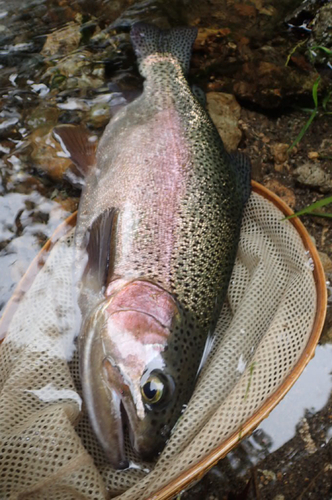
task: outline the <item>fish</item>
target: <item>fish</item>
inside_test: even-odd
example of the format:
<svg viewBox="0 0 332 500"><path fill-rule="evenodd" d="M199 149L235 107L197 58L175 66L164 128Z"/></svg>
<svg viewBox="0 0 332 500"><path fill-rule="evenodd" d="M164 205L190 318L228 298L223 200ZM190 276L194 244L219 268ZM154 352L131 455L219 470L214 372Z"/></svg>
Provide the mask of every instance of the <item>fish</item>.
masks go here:
<svg viewBox="0 0 332 500"><path fill-rule="evenodd" d="M244 206L250 195L250 160L241 153L228 153L197 92L193 93L187 79L193 43L197 35L197 28L181 27L164 30L146 23L136 23L131 30L131 39L137 58L139 70L144 79L144 90L140 97L123 108L110 120L98 144L82 129L64 125L56 128L55 134L85 177L85 184L80 200L75 238L76 262L79 278L79 302L83 323L79 336L80 374L84 401L93 430L112 465L120 470L129 466L124 437L126 427L133 451L140 457L148 460L160 453L193 392L206 342L212 335L225 298L236 255Z"/></svg>

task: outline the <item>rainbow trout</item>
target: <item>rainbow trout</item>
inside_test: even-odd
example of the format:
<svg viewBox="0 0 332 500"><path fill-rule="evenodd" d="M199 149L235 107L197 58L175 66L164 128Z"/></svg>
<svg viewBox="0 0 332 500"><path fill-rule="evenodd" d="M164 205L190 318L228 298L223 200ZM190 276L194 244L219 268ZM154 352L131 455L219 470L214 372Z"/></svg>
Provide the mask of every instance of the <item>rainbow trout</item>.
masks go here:
<svg viewBox="0 0 332 500"><path fill-rule="evenodd" d="M244 205L250 194L250 163L242 154L229 155L225 150L221 139L211 120L191 90L186 80L192 47L198 30L191 28L177 28L165 31L150 25L139 23L132 28L131 37L141 73L145 78L144 91L140 97L120 111L106 127L94 158L93 145L88 138L68 127L59 127L55 133L65 144L74 162L87 172L85 186L80 203L76 234L76 246L80 255L78 261L82 268L80 304L83 320L79 341L81 378L85 403L93 429L114 467L125 468L128 464L124 450L124 421L128 427L132 447L142 458L148 458L160 451L192 393L207 338L214 330L226 293L236 254Z"/></svg>

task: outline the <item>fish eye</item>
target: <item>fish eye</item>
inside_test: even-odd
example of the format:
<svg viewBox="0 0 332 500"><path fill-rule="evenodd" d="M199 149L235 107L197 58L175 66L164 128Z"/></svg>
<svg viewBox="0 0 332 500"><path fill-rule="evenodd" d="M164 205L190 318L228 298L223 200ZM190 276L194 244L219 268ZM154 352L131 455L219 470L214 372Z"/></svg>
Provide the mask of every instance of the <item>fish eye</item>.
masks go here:
<svg viewBox="0 0 332 500"><path fill-rule="evenodd" d="M165 385L159 376L155 374L151 374L145 382L141 387L141 391L144 401L149 404L154 404L159 402L162 398L165 392Z"/></svg>

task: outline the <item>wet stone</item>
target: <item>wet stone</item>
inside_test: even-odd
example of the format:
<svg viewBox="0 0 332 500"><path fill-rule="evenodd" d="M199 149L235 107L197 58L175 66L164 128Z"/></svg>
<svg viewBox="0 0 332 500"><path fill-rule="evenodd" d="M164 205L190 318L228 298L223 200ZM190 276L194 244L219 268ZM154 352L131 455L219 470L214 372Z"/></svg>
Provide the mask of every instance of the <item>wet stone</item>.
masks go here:
<svg viewBox="0 0 332 500"><path fill-rule="evenodd" d="M93 106L92 107L89 113L88 118L88 123L94 128L101 128L106 126L109 121L111 117L111 109L109 104L107 103L101 103Z"/></svg>
<svg viewBox="0 0 332 500"><path fill-rule="evenodd" d="M29 126L30 130L38 129L45 126L47 124L49 127L54 126L57 124L59 114L59 110L55 106L51 106L49 102L43 102L37 107L27 116L26 123Z"/></svg>
<svg viewBox="0 0 332 500"><path fill-rule="evenodd" d="M111 24L111 28L121 29L130 27L136 22L140 21L147 22L152 22L161 28L170 28L173 22L177 20L178 22L179 12L179 8L177 8L176 3L172 0L166 2L163 0L148 0L141 2L127 2L128 9L124 10L122 2L115 2L122 11L121 15Z"/></svg>
<svg viewBox="0 0 332 500"><path fill-rule="evenodd" d="M214 92L210 92L206 94L207 104L207 109L228 151L232 151L236 149L240 142L242 135L241 131L238 126L238 122L241 114L241 108L233 95L224 93Z"/></svg>

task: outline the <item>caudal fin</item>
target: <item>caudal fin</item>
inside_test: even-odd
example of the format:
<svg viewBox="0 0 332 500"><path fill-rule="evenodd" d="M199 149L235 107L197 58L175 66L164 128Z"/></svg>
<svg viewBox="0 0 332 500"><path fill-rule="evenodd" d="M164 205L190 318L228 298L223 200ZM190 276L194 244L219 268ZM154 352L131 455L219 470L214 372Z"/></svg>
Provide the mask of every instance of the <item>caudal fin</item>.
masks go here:
<svg viewBox="0 0 332 500"><path fill-rule="evenodd" d="M180 63L185 74L189 72L189 67L192 47L197 35L197 28L191 27L180 27L167 30L162 30L155 26L145 23L137 23L132 27L131 36L133 45L139 64L148 56L154 54L170 54L176 58Z"/></svg>

